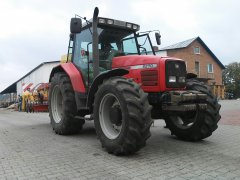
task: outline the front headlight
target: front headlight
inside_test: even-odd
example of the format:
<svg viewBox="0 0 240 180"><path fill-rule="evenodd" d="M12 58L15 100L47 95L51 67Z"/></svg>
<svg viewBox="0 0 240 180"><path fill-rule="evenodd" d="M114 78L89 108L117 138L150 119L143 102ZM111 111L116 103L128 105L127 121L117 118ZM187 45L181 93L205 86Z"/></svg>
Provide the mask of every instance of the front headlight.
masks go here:
<svg viewBox="0 0 240 180"><path fill-rule="evenodd" d="M179 81L178 79L179 83L185 83L186 79L185 81L185 77L179 77Z"/></svg>
<svg viewBox="0 0 240 180"><path fill-rule="evenodd" d="M176 82L176 76L169 76L169 82L174 83Z"/></svg>

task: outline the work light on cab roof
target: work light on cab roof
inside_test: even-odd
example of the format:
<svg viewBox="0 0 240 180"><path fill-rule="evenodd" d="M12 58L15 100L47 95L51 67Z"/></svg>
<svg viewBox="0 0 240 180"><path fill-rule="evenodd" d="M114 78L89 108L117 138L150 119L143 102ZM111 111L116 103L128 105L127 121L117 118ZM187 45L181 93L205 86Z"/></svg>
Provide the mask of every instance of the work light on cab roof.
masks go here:
<svg viewBox="0 0 240 180"><path fill-rule="evenodd" d="M140 28L140 26L136 24L128 22L118 20L105 18L101 17L98 18L98 23L101 24L106 25L110 25L123 28L134 30L134 31L138 31Z"/></svg>

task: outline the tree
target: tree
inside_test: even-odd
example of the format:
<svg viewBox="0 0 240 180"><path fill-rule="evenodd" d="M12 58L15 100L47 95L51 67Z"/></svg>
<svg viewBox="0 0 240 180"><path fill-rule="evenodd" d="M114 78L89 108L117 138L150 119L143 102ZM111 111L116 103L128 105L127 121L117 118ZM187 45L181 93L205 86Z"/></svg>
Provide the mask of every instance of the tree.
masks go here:
<svg viewBox="0 0 240 180"><path fill-rule="evenodd" d="M228 64L230 65L225 66L226 68L223 72L223 81L226 88L226 93L231 94L233 94L233 98L239 98L240 96L240 63L236 62L232 63Z"/></svg>

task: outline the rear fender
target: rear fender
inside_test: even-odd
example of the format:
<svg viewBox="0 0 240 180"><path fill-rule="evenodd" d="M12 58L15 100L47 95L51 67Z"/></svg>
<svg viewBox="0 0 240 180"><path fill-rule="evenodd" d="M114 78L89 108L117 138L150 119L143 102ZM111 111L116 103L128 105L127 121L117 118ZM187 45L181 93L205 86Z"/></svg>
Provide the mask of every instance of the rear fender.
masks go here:
<svg viewBox="0 0 240 180"><path fill-rule="evenodd" d="M112 69L114 70L107 71L100 74L95 78L90 88L90 90L88 94L87 105L89 108L91 113L93 109L92 103L93 105L94 100L94 96L97 91L99 86L103 83L104 79L107 79L111 77L117 76L121 76L125 75L129 73L129 71L125 69Z"/></svg>
<svg viewBox="0 0 240 180"><path fill-rule="evenodd" d="M69 77L71 81L71 83L75 92L84 93L86 93L86 90L84 82L82 76L80 72L75 66L73 63L63 63L65 64L61 64L53 68L51 72L49 82L50 82L52 77L53 77L55 73L60 72L65 72Z"/></svg>

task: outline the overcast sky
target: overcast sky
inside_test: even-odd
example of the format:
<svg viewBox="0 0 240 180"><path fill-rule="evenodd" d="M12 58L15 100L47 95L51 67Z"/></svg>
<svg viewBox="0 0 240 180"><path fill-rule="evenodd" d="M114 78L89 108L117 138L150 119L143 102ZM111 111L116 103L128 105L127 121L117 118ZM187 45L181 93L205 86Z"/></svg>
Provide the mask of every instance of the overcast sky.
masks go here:
<svg viewBox="0 0 240 180"><path fill-rule="evenodd" d="M99 16L112 18L136 23L141 26L141 31L159 29L162 36L162 47L170 45L195 37L199 36L219 59L225 65L235 61L240 62L239 52L240 32L240 13L239 9L240 5L240 1L236 0L137 0L40 0L0 0L0 62L1 66L0 73L0 92L19 79L28 72L43 62L59 60L62 54L66 55L69 35L69 26L70 18L77 14L84 17L91 18L93 13L94 7L99 7Z"/></svg>

